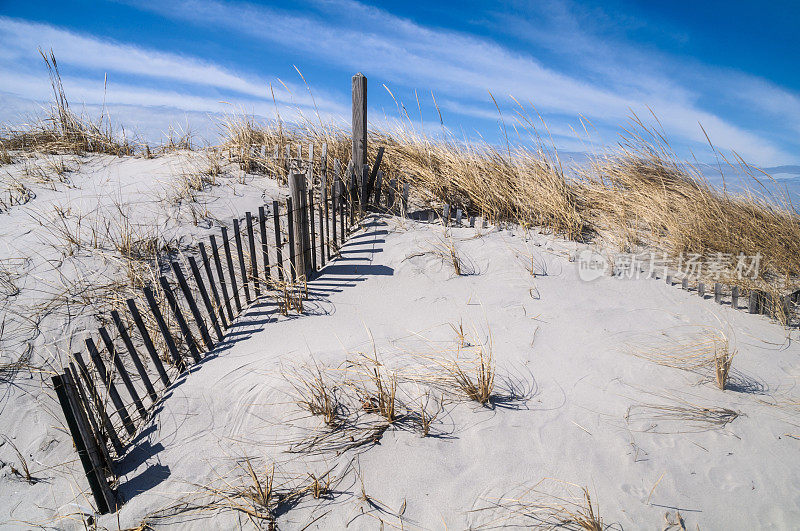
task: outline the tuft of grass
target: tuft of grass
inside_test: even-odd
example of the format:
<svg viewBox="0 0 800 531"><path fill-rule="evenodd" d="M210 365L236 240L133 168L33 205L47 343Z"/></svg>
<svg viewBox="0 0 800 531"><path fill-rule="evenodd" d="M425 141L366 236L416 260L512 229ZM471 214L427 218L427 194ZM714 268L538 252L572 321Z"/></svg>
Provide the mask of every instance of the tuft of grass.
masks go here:
<svg viewBox="0 0 800 531"><path fill-rule="evenodd" d="M486 405L491 399L493 395L495 376L495 365L491 348L487 352L482 346L479 350L477 359L473 362L474 368L474 376L470 376L470 370L465 368L458 360L453 360L446 366L451 376L460 390L471 400L475 401L482 405Z"/></svg>
<svg viewBox="0 0 800 531"><path fill-rule="evenodd" d="M733 358L736 352L732 352L728 347L727 341L726 343L716 350L714 358L715 376L717 385L720 390L725 390L728 380Z"/></svg>
<svg viewBox="0 0 800 531"><path fill-rule="evenodd" d="M298 371L292 384L299 396L298 404L313 415L322 417L325 424L333 428L339 425L339 416L341 407L337 395L337 388L328 383L319 367L315 364L313 368L307 367Z"/></svg>
<svg viewBox="0 0 800 531"><path fill-rule="evenodd" d="M552 487L542 491L540 486L547 480L543 480L516 496L487 501L490 505L478 509L474 512L490 512L495 514L495 518L479 527L492 528L509 526L516 527L529 527L539 529L565 529L577 531L602 531L607 528L601 516L599 504L593 501L587 487L555 480L563 493L554 494Z"/></svg>

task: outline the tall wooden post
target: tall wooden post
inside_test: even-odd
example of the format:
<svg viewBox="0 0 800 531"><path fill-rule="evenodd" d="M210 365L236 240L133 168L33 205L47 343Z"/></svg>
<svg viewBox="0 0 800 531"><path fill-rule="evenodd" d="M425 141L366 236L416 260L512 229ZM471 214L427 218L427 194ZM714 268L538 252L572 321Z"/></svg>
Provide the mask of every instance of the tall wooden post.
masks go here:
<svg viewBox="0 0 800 531"><path fill-rule="evenodd" d="M301 282L307 278L306 274L305 245L305 216L306 194L306 175L302 172L295 172L290 175L289 183L292 206L294 211L292 218L294 237L294 249L296 278Z"/></svg>
<svg viewBox="0 0 800 531"><path fill-rule="evenodd" d="M367 161L367 79L363 74L357 73L352 79L352 160L354 173L357 177L358 184L361 184L364 167Z"/></svg>

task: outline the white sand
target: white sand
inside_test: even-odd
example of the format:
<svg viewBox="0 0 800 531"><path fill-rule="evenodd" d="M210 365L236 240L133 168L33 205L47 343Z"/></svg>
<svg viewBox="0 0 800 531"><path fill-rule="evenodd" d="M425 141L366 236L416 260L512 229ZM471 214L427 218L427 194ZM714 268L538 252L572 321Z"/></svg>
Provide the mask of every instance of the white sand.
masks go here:
<svg viewBox="0 0 800 531"><path fill-rule="evenodd" d="M472 275L455 276L451 267L432 255L415 256L443 238L443 227L392 218L376 218L346 246L344 255L310 285L312 294L303 316L280 317L270 299L250 309L230 332L232 339L173 386L136 447L119 466L123 510L98 520L106 528L137 526L147 515L165 509L157 526L225 529L252 525L245 516L229 512L193 511L175 517L171 506L208 502L207 487L245 484L236 463L249 456L262 474L266 464L276 463L276 483L301 484L331 468L341 476L332 499L305 498L278 518L280 528L357 528L452 529L528 522L501 510L478 510L515 497L538 483L536 499L554 502L544 494L580 493L564 483L587 486L606 523L634 529L663 529L678 509L690 529L788 529L800 523L800 466L797 459L800 431L800 411L773 405L798 399L798 346L778 325L665 285L663 281L604 277L590 283L579 279L576 264L567 259L583 247L542 234L492 230L452 229L452 238ZM299 365L314 360L340 378L352 375L344 361L375 350L387 367L415 377L426 374L422 356L450 356L457 342L451 325L461 322L474 342L492 340L500 395L508 382L522 390L525 398L487 407L448 397L427 438L407 422L388 429L376 444L343 452L289 453L290 443L325 431L323 422L300 411L287 377ZM82 529L79 515L54 523L51 518L88 508L85 481L76 462L41 473L48 479L30 487L3 468L0 480L0 523L24 529L29 521ZM59 425L60 414L42 394L37 380L27 387L6 386L0 428L36 459L33 469L76 457ZM733 365L739 389L720 391L702 375L659 365L626 352L632 344L661 344L665 337L686 342L706 326L725 331L737 352ZM710 408L729 408L741 414L725 427L649 418L645 410L625 421L630 405L674 403L675 398ZM426 385L401 378L397 398L417 411ZM225 206L238 213L257 206L258 193L248 200L231 196ZM3 215L4 242L19 241L23 230L5 223L12 213ZM536 278L525 269L534 255L537 265ZM0 448L3 461L14 458L7 445ZM137 161L137 171L157 161Z"/></svg>

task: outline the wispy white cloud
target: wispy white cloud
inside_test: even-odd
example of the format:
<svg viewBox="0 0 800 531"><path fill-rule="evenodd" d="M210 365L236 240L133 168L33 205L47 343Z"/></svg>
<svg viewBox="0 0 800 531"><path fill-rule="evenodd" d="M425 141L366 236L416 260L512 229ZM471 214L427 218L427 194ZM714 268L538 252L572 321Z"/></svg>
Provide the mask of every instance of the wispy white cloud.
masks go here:
<svg viewBox="0 0 800 531"><path fill-rule="evenodd" d="M195 112L230 112L234 110L226 101L249 112L271 117L274 112L273 94L277 103L284 107L283 113L290 116L293 107L308 114L318 112L324 118L337 117L348 111L346 105L323 91L316 94L313 100L303 86L234 72L222 66L190 56L159 51L84 35L43 24L0 17L0 39L4 44L0 53L0 91L40 101L50 98L50 89L38 49L54 50L59 64L82 69L89 74L81 76L64 75L64 82L71 100L90 104L103 102L144 107L164 107ZM124 74L128 83L116 83L115 74ZM103 73L109 73L108 90L104 90ZM157 80L179 82L166 85ZM135 83L137 79L148 83Z"/></svg>
<svg viewBox="0 0 800 531"><path fill-rule="evenodd" d="M630 55L610 54L616 61L597 61L606 47L588 34L580 32L577 22L562 15L571 25L566 32L573 51L587 54L586 63L594 62L603 65L603 72L595 69L588 75L568 74L547 66L532 55L513 51L488 39L446 30L430 28L351 0L321 0L302 13L242 3L199 2L195 0L167 3L146 2L138 5L166 16L195 23L221 26L274 46L310 54L315 60L369 73L398 84L431 89L461 103L487 100L487 90L492 90L495 96L513 96L523 102L532 102L545 113L576 116L580 114L607 124L624 122L632 112L645 116L654 110L669 134L677 136L679 141L697 145L706 143L705 135L698 124L702 124L718 147L735 150L747 159L760 163L788 162L795 159L774 142L702 107L699 96L687 86L658 72L659 65L650 63L645 53ZM536 38L544 41L545 35L537 34Z"/></svg>

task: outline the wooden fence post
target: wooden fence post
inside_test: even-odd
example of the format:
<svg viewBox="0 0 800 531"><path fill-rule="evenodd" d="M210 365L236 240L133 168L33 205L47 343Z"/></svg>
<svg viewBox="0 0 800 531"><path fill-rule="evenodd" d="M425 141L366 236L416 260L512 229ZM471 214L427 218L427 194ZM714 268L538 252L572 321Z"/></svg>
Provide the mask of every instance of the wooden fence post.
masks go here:
<svg viewBox="0 0 800 531"><path fill-rule="evenodd" d="M739 287L737 286L733 286L731 289L731 307L735 309L738 309Z"/></svg>
<svg viewBox="0 0 800 531"><path fill-rule="evenodd" d="M296 217L294 210L296 208L293 203L292 197L286 198L287 212L287 225L288 239L289 261L290 273L288 276L293 281L297 280L297 260L295 244L295 226L294 222ZM291 183L293 179L293 175L289 175L289 182Z"/></svg>
<svg viewBox="0 0 800 531"><path fill-rule="evenodd" d="M354 174L361 180L364 174L364 170L367 160L367 78L360 72L352 77L352 147L351 151Z"/></svg>

